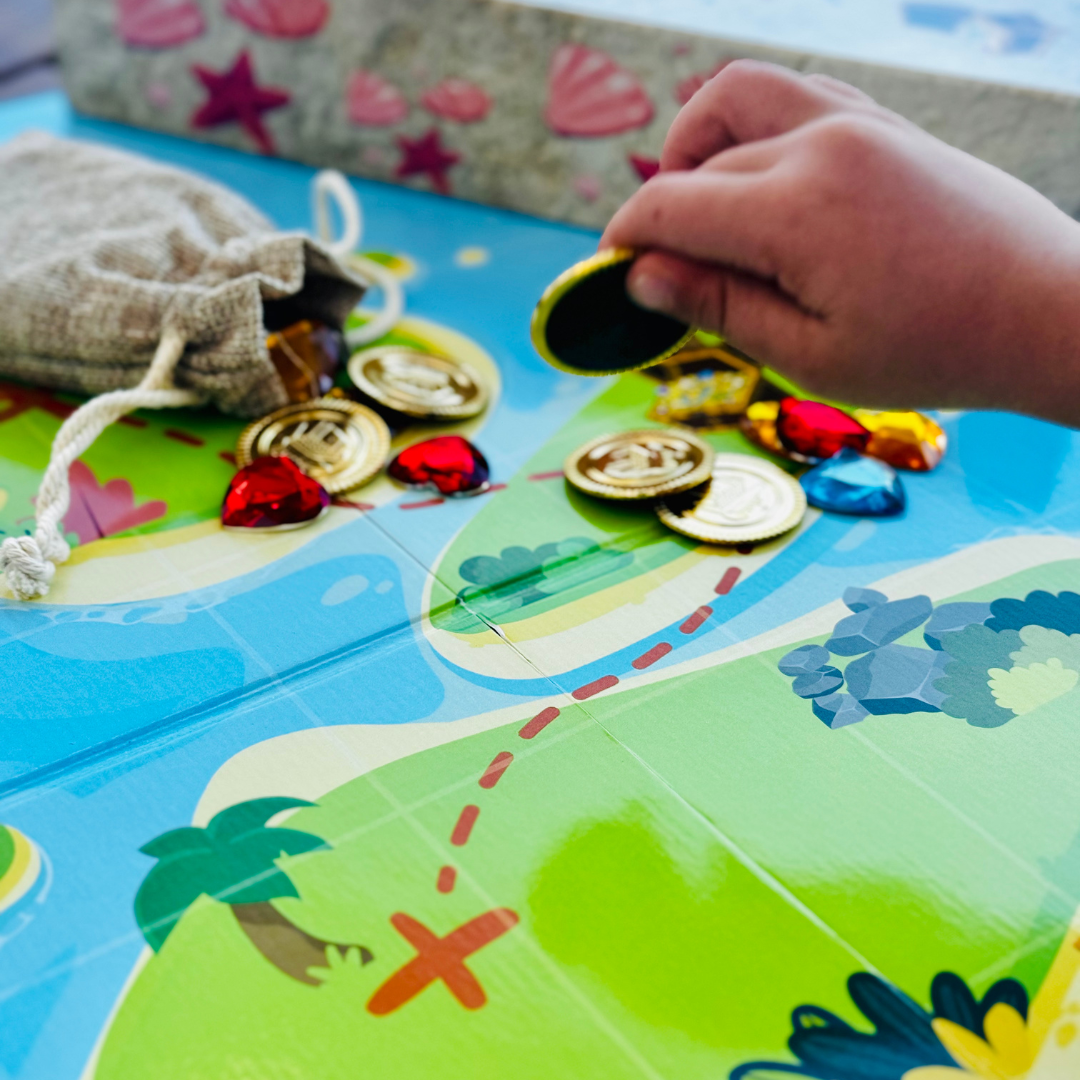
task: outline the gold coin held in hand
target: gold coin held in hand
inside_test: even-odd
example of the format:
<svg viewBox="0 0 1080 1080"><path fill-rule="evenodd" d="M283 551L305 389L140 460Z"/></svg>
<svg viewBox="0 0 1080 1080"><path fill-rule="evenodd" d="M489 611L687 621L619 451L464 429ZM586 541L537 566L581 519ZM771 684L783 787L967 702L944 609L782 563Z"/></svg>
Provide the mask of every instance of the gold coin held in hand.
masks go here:
<svg viewBox="0 0 1080 1080"><path fill-rule="evenodd" d="M380 405L417 418L465 419L479 414L486 406L488 399L487 388L473 368L463 362L395 345L387 345L361 350L350 357L347 367L350 378L356 387Z"/></svg>
<svg viewBox="0 0 1080 1080"><path fill-rule="evenodd" d="M563 470L568 481L583 492L607 498L626 500L645 499L681 491L699 484L709 478L714 452L706 443L689 433L662 429L642 429L604 435L581 446L566 459Z"/></svg>
<svg viewBox="0 0 1080 1080"><path fill-rule="evenodd" d="M238 465L243 467L262 456L287 456L306 474L316 480L331 494L341 493L367 482L381 470L387 458L390 445L390 433L385 421L369 408L345 399L324 397L310 402L288 405L250 424L242 433L238 442L236 455Z"/></svg>
<svg viewBox="0 0 1080 1080"><path fill-rule="evenodd" d="M637 253L629 248L604 249L566 270L548 286L537 305L531 321L531 337L536 350L550 365L573 374L597 376L639 369L659 363L672 356L691 340L694 331L687 325L661 313L638 306L627 293L626 280Z"/></svg>
<svg viewBox="0 0 1080 1080"><path fill-rule="evenodd" d="M806 497L801 485L779 467L761 458L744 454L727 453L714 455L711 478L706 486L664 498L656 508L661 522L675 531L704 542L723 544L755 543L776 537L798 525L806 510Z"/></svg>

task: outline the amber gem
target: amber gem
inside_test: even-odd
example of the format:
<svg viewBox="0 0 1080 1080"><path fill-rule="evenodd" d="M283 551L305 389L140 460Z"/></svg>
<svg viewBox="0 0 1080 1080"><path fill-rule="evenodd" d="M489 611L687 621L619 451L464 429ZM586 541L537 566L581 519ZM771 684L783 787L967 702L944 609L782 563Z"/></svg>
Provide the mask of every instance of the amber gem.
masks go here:
<svg viewBox="0 0 1080 1080"><path fill-rule="evenodd" d="M853 415L871 434L865 453L898 468L919 471L928 471L936 467L947 449L947 436L940 426L928 417L916 411L891 411L877 412L866 410L856 410Z"/></svg>
<svg viewBox="0 0 1080 1080"><path fill-rule="evenodd" d="M330 503L330 496L318 482L305 475L288 457L267 456L258 458L235 474L228 488L222 510L222 524L230 528L275 529L293 528L317 519Z"/></svg>
<svg viewBox="0 0 1080 1080"><path fill-rule="evenodd" d="M779 402L767 400L752 403L740 419L740 428L748 439L769 452L782 456L789 456L786 450L780 442L776 430L776 423L779 411Z"/></svg>
<svg viewBox="0 0 1080 1080"><path fill-rule="evenodd" d="M851 416L839 409L820 402L787 397L781 401L776 423L776 430L780 441L786 449L813 459L829 459L845 447L864 453L870 437L869 431Z"/></svg>
<svg viewBox="0 0 1080 1080"><path fill-rule="evenodd" d="M333 385L334 376L340 367L344 350L343 336L340 332L320 322L309 320L302 320L268 335L266 341L271 359L284 385L290 401L295 403L310 401L327 393Z"/></svg>

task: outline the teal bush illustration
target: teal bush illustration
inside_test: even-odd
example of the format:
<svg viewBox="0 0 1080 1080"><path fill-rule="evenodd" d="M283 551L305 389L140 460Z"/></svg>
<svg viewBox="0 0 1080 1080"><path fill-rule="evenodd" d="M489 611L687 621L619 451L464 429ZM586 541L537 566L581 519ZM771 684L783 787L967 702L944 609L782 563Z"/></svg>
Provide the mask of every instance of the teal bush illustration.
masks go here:
<svg viewBox="0 0 1080 1080"><path fill-rule="evenodd" d="M499 555L479 555L464 560L459 569L460 577L471 584L458 591L456 608L443 624L447 630L461 631L475 628L479 620L488 619L496 621L521 608L586 585L600 577L623 569L633 562L634 553L600 547L595 541L580 537L572 537L559 542L543 544L534 549L517 546L504 548Z"/></svg>

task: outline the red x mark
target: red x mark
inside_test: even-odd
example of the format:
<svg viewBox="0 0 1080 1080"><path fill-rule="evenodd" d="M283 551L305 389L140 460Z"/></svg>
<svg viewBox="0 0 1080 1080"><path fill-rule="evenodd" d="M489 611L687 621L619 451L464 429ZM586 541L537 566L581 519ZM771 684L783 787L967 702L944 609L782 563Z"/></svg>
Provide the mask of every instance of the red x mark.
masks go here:
<svg viewBox="0 0 1080 1080"><path fill-rule="evenodd" d="M418 921L405 913L395 913L389 920L417 951L418 955L401 967L378 988L367 1004L367 1010L377 1016L386 1015L401 1007L437 979L441 979L465 1009L479 1009L487 1000L482 987L463 960L519 923L517 913L505 908L497 908L480 915L440 938Z"/></svg>

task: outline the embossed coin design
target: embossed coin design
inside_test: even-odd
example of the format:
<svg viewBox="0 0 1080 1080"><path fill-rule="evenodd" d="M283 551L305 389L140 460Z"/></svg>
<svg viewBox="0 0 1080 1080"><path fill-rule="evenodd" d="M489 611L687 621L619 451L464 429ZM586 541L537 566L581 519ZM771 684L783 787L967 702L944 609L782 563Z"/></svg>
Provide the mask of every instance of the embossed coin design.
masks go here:
<svg viewBox="0 0 1080 1080"><path fill-rule="evenodd" d="M707 486L667 497L657 505L657 514L665 525L680 533L705 542L724 544L753 543L779 536L798 525L806 511L806 496L798 482L777 466L763 459L743 454L726 453L715 455L711 478Z"/></svg>
<svg viewBox="0 0 1080 1080"><path fill-rule="evenodd" d="M682 491L700 484L710 476L713 454L711 447L690 433L657 429L642 429L606 435L593 440L573 452L564 463L564 473L569 482L582 491L607 498L629 500L650 498Z"/></svg>
<svg viewBox="0 0 1080 1080"><path fill-rule="evenodd" d="M486 407L488 396L487 388L473 368L463 362L398 346L384 346L362 350L354 354L348 362L349 376L358 389L380 404L410 416L421 418L463 419L477 415Z"/></svg>
<svg viewBox="0 0 1080 1080"><path fill-rule="evenodd" d="M245 467L256 458L266 456L287 456L306 474L316 480L331 494L337 494L359 486L372 478L383 466L389 453L390 433L385 421L369 408L341 398L322 398L306 403L289 405L249 425L241 434L236 453L238 466Z"/></svg>

